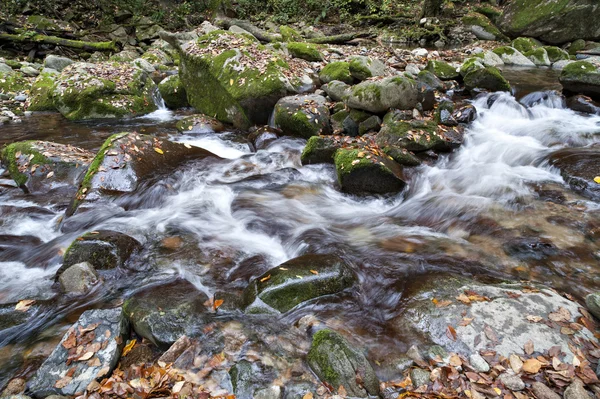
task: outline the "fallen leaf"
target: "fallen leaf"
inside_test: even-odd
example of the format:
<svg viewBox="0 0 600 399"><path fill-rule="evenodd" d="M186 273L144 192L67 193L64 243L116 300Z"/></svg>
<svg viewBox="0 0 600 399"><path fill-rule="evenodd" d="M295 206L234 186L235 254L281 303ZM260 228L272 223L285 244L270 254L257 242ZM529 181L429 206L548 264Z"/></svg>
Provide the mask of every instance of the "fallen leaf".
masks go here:
<svg viewBox="0 0 600 399"><path fill-rule="evenodd" d="M46 176L46 178L50 178L54 176L54 172L52 171L50 171Z"/></svg>
<svg viewBox="0 0 600 399"><path fill-rule="evenodd" d="M309 392L305 394L302 399L313 399L313 395L312 392Z"/></svg>
<svg viewBox="0 0 600 399"><path fill-rule="evenodd" d="M224 300L222 299L216 299L214 302L213 306L213 310L217 311L216 310L224 303Z"/></svg>
<svg viewBox="0 0 600 399"><path fill-rule="evenodd" d="M559 307L558 311L550 313L548 316L549 319L556 322L566 321L570 321L572 316L570 312L566 309L562 307Z"/></svg>
<svg viewBox="0 0 600 399"><path fill-rule="evenodd" d="M86 361L90 359L94 356L94 352L88 351L90 352L87 352L83 355L76 360L78 361Z"/></svg>
<svg viewBox="0 0 600 399"><path fill-rule="evenodd" d="M30 309L31 306L37 302L34 300L20 300L15 307L15 309L16 311L25 312Z"/></svg>
<svg viewBox="0 0 600 399"><path fill-rule="evenodd" d="M531 322L536 323L540 322L543 318L539 316L529 315L525 317L527 318L526 319Z"/></svg>
<svg viewBox="0 0 600 399"><path fill-rule="evenodd" d="M457 336L455 329L450 325L447 326L446 336L450 339L456 342Z"/></svg>
<svg viewBox="0 0 600 399"><path fill-rule="evenodd" d="M542 365L542 364L539 360L535 359L527 359L524 363L522 368L525 372L530 374L534 374L538 373Z"/></svg>
<svg viewBox="0 0 600 399"><path fill-rule="evenodd" d="M468 326L474 319L475 318L471 318L463 317L463 318L459 324L461 326Z"/></svg>
<svg viewBox="0 0 600 399"><path fill-rule="evenodd" d="M532 341L530 339L524 346L524 350L527 355L531 355L534 351L534 345Z"/></svg>
<svg viewBox="0 0 600 399"><path fill-rule="evenodd" d="M487 338L495 344L499 342L498 338L496 334L493 330L489 325L485 325L484 330L484 332Z"/></svg>
<svg viewBox="0 0 600 399"><path fill-rule="evenodd" d="M185 381L179 381L173 385L172 391L173 393L177 393L180 392L183 387L185 383Z"/></svg>
<svg viewBox="0 0 600 399"><path fill-rule="evenodd" d="M163 150L159 148L155 147L154 146L154 151L160 154L164 154Z"/></svg>
<svg viewBox="0 0 600 399"><path fill-rule="evenodd" d="M268 276L267 274L267 276L260 279L260 282L264 282L269 280L271 277L270 273Z"/></svg>
<svg viewBox="0 0 600 399"><path fill-rule="evenodd" d="M436 307L441 308L448 306L453 303L449 300L442 300L440 301L435 298L431 300L432 301Z"/></svg>
<svg viewBox="0 0 600 399"><path fill-rule="evenodd" d="M131 350L133 348L137 341L138 340L134 339L130 341L129 341L124 348L122 354L123 357L127 355Z"/></svg>
<svg viewBox="0 0 600 399"><path fill-rule="evenodd" d="M517 355L513 354L509 356L509 363L511 368L514 372L518 374L521 370L524 364L520 358Z"/></svg>
<svg viewBox="0 0 600 399"><path fill-rule="evenodd" d="M596 176L595 178L594 176L594 182L598 183L599 185L600 183L600 176Z"/></svg>
<svg viewBox="0 0 600 399"><path fill-rule="evenodd" d="M315 270L310 270L311 273L317 275L319 275L319 272Z"/></svg>

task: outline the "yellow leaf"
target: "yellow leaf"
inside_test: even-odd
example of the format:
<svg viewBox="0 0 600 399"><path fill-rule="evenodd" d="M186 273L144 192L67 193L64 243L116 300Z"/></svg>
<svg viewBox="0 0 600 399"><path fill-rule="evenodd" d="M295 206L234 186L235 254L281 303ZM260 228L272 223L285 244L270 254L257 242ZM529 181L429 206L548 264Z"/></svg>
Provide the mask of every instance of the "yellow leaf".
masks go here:
<svg viewBox="0 0 600 399"><path fill-rule="evenodd" d="M499 395L503 392L498 388L496 387L494 388L493 388L495 392Z"/></svg>
<svg viewBox="0 0 600 399"><path fill-rule="evenodd" d="M163 150L159 148L156 148L155 146L154 151L160 154L164 154Z"/></svg>
<svg viewBox="0 0 600 399"><path fill-rule="evenodd" d="M20 300L15 307L15 310L18 311L25 312L37 301L33 300Z"/></svg>
<svg viewBox="0 0 600 399"><path fill-rule="evenodd" d="M80 361L85 361L90 359L94 356L94 352L88 351L90 352L87 352L76 360Z"/></svg>
<svg viewBox="0 0 600 399"><path fill-rule="evenodd" d="M229 81L230 85L233 85L234 81L233 79L230 79L230 83Z"/></svg>
<svg viewBox="0 0 600 399"><path fill-rule="evenodd" d="M542 363L536 359L529 359L524 362L522 369L524 371L531 374L535 374L539 371L542 366Z"/></svg>
<svg viewBox="0 0 600 399"><path fill-rule="evenodd" d="M594 176L594 182L598 183L599 185L600 183L600 176L596 176L595 178Z"/></svg>
<svg viewBox="0 0 600 399"><path fill-rule="evenodd" d="M265 277L260 279L260 282L264 282L270 279L271 277L270 273L269 275L268 275Z"/></svg>
<svg viewBox="0 0 600 399"><path fill-rule="evenodd" d="M310 270L311 273L317 275L319 274L318 271L314 270Z"/></svg>
<svg viewBox="0 0 600 399"><path fill-rule="evenodd" d="M355 165L357 164L361 161L359 160L355 160L350 164Z"/></svg>
<svg viewBox="0 0 600 399"><path fill-rule="evenodd" d="M122 356L126 356L129 353L136 343L137 340L136 339L132 339L124 348L123 351Z"/></svg>
<svg viewBox="0 0 600 399"><path fill-rule="evenodd" d="M313 399L313 395L312 392L309 392L305 394L302 399Z"/></svg>

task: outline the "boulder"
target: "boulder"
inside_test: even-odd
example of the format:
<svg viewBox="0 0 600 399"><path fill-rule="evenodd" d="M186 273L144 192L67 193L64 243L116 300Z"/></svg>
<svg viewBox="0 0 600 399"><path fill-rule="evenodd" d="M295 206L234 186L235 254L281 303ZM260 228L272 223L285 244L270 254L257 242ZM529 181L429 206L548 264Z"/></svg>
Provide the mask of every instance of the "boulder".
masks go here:
<svg viewBox="0 0 600 399"><path fill-rule="evenodd" d="M589 311L596 319L600 320L600 293L596 292L586 296L585 301L586 306Z"/></svg>
<svg viewBox="0 0 600 399"><path fill-rule="evenodd" d="M275 106L274 113L274 121L276 126L282 130L283 134L293 136L307 138L321 134L328 134L332 131L329 122L329 109L323 96L313 94L311 95L300 95L284 97L279 100Z"/></svg>
<svg viewBox="0 0 600 399"><path fill-rule="evenodd" d="M423 84L429 88L435 90L442 91L445 87L443 82L433 73L427 70L422 70L417 75L417 81Z"/></svg>
<svg viewBox="0 0 600 399"><path fill-rule="evenodd" d="M588 0L572 0L568 1L550 0L537 0L531 1L519 0L507 2L502 16L497 21L501 30L511 37L524 36L535 38L551 44L561 44L577 39L600 40L600 6L597 2Z"/></svg>
<svg viewBox="0 0 600 399"><path fill-rule="evenodd" d="M66 57L59 56L53 55L48 55L44 61L44 67L49 68L56 70L60 72L65 68L70 65L74 63L74 61Z"/></svg>
<svg viewBox="0 0 600 399"><path fill-rule="evenodd" d="M426 64L425 70L431 72L441 80L452 80L457 78L460 76L456 68L447 63L443 61L435 60L431 60Z"/></svg>
<svg viewBox="0 0 600 399"><path fill-rule="evenodd" d="M352 194L377 194L396 193L402 190L406 184L401 165L388 158L370 154L359 149L353 149L339 148L334 155L334 161L336 168L338 180L342 191Z"/></svg>
<svg viewBox="0 0 600 399"><path fill-rule="evenodd" d="M23 92L29 89L30 83L24 78L23 74L19 72L15 72L11 70L11 72L5 72L7 73L0 72L0 94L17 93Z"/></svg>
<svg viewBox="0 0 600 399"><path fill-rule="evenodd" d="M173 58L168 54L164 51L158 48L151 48L143 54L142 54L141 58L145 60L155 67L165 66L169 66L173 65Z"/></svg>
<svg viewBox="0 0 600 399"><path fill-rule="evenodd" d="M340 257L333 255L304 255L288 261L266 272L262 275L252 280L244 292L244 301L247 313L279 312L284 313L306 302L323 296L336 294L352 286L355 281L355 277L349 266Z"/></svg>
<svg viewBox="0 0 600 399"><path fill-rule="evenodd" d="M89 310L83 313L77 322L67 332L52 353L44 362L28 385L28 390L34 397L45 397L51 395L75 396L86 391L88 385L94 381L107 377L116 366L125 342L129 334L129 326L121 308L113 309Z"/></svg>
<svg viewBox="0 0 600 399"><path fill-rule="evenodd" d="M570 186L572 190L595 201L600 201L600 171L600 148L596 147L588 148L572 148L560 150L553 153L549 158L549 163L560 170L561 175L565 181Z"/></svg>
<svg viewBox="0 0 600 399"><path fill-rule="evenodd" d="M189 103L200 112L215 117L223 122L230 123L239 128L247 128L256 124L263 125L267 124L274 105L280 98L290 94L295 94L308 87L312 87L313 81L307 76L298 76L296 71L305 69L309 66L305 61L294 59L286 59L285 55L261 45L255 38L245 34L236 34L219 30L200 37L181 46L177 42L173 42L178 48L181 57L179 73L182 82L186 89ZM294 60L294 68L289 67ZM170 39L167 35L162 38Z"/></svg>
<svg viewBox="0 0 600 399"><path fill-rule="evenodd" d="M515 39L511 42L511 46L520 52L523 53L529 52L539 47L539 44L534 39L527 37L520 37Z"/></svg>
<svg viewBox="0 0 600 399"><path fill-rule="evenodd" d="M255 151L267 148L270 144L282 136L282 131L276 128L269 126L264 126L255 130L248 135L248 139Z"/></svg>
<svg viewBox="0 0 600 399"><path fill-rule="evenodd" d="M494 49L493 52L499 56L506 65L522 66L529 67L535 67L535 64L523 54L514 48L509 46L503 46Z"/></svg>
<svg viewBox="0 0 600 399"><path fill-rule="evenodd" d="M31 66L27 65L20 68L19 71L24 75L28 77L35 77L39 75L40 73L41 72L37 69Z"/></svg>
<svg viewBox="0 0 600 399"><path fill-rule="evenodd" d="M178 121L176 125L177 130L182 133L189 134L218 133L224 131L226 128L224 124L216 119L200 114L189 116Z"/></svg>
<svg viewBox="0 0 600 399"><path fill-rule="evenodd" d="M364 56L354 56L349 59L349 70L351 75L356 79L362 81L372 77L376 77L385 75L386 71L386 67L384 63L378 59L368 57Z"/></svg>
<svg viewBox="0 0 600 399"><path fill-rule="evenodd" d="M12 73L14 72L12 68L8 65L3 62L0 62L0 74L2 75Z"/></svg>
<svg viewBox="0 0 600 399"><path fill-rule="evenodd" d="M7 168L15 183L26 192L35 194L48 192L58 184L68 186L77 185L85 173L93 158L93 154L86 150L68 145L42 141L24 141L10 144L0 152L0 159Z"/></svg>
<svg viewBox="0 0 600 399"><path fill-rule="evenodd" d="M495 40L502 41L506 40L506 36L502 34L502 33L487 16L476 12L470 12L462 18L463 24L468 27L477 38L483 40Z"/></svg>
<svg viewBox="0 0 600 399"><path fill-rule="evenodd" d="M544 47L540 47L535 49L528 51L522 54L531 60L536 66L550 66L551 62L548 55Z"/></svg>
<svg viewBox="0 0 600 399"><path fill-rule="evenodd" d="M107 139L96 155L79 186L78 190L67 211L67 216L72 216L83 201L89 204L102 198L103 195L113 196L122 193L129 193L135 191L140 183L146 178L170 172L179 165L191 159L201 159L209 157L219 158L215 155L201 148L172 142L152 136L135 133L120 133L112 136Z"/></svg>
<svg viewBox="0 0 600 399"><path fill-rule="evenodd" d="M420 99L417 82L409 78L400 76L395 76L377 80L369 80L353 86L347 99L347 103L350 107L374 113L382 113L387 111L391 108L404 109L413 109L418 103Z"/></svg>
<svg viewBox="0 0 600 399"><path fill-rule="evenodd" d="M365 356L338 333L327 329L319 331L314 335L312 345L307 357L309 365L321 381L325 382L333 387L335 393L342 386L349 397L364 398L379 396L379 382L371 365Z"/></svg>
<svg viewBox="0 0 600 399"><path fill-rule="evenodd" d="M302 37L299 32L298 32L294 29L286 25L283 25L279 27L279 31L282 36L282 38L284 42L298 42L302 40Z"/></svg>
<svg viewBox="0 0 600 399"><path fill-rule="evenodd" d="M207 295L199 290L192 284L184 280L178 280L168 284L155 286L145 289L126 300L123 306L123 312L130 321L133 328L137 334L153 343L161 349L166 350L182 336L197 337L203 335L203 328L211 318L205 303L208 299Z"/></svg>
<svg viewBox="0 0 600 399"><path fill-rule="evenodd" d="M51 73L42 72L35 80L30 90L29 106L28 111L56 111L52 95L53 95L54 86L56 75Z"/></svg>
<svg viewBox="0 0 600 399"><path fill-rule="evenodd" d="M129 64L122 64L111 62L92 64L79 62L67 66L56 79L52 96L55 108L69 120L80 120L98 118L117 118L139 116L155 111L157 107L154 101L154 93L158 89L147 73Z"/></svg>
<svg viewBox="0 0 600 399"><path fill-rule="evenodd" d="M325 163L333 163L334 155L338 148L341 148L341 143L332 136L311 136L308 140L301 154L301 161L303 165Z"/></svg>
<svg viewBox="0 0 600 399"><path fill-rule="evenodd" d="M567 98L566 104L568 108L574 111L583 113L600 115L600 105L594 101L589 97L582 95L577 95Z"/></svg>
<svg viewBox="0 0 600 399"><path fill-rule="evenodd" d="M354 81L354 77L351 75L349 63L344 61L336 61L329 63L323 68L319 74L319 78L322 83L328 83L334 81L340 81L351 85Z"/></svg>
<svg viewBox="0 0 600 399"><path fill-rule="evenodd" d="M90 290L98 281L98 274L92 265L88 262L82 262L71 266L70 266L61 273L59 278L59 282L61 286L61 290L66 293L79 295L84 294Z"/></svg>
<svg viewBox="0 0 600 399"><path fill-rule="evenodd" d="M590 63L585 61L578 61L569 64L563 68L559 79L565 91L572 93L584 94L596 99L600 99L600 71L597 67Z"/></svg>
<svg viewBox="0 0 600 399"><path fill-rule="evenodd" d="M140 69L149 74L151 74L156 71L156 68L148 61L142 58L138 58L134 60L133 59L132 63L134 66Z"/></svg>
<svg viewBox="0 0 600 399"><path fill-rule="evenodd" d="M545 49L549 59L551 63L556 63L554 62L565 60L569 60L569 53L564 50L558 47L552 46L544 46L543 48Z"/></svg>
<svg viewBox="0 0 600 399"><path fill-rule="evenodd" d="M482 68L475 68L469 72L464 77L465 89L472 91L478 89L482 89L492 91L506 91L510 92L511 89L510 84L502 75L498 69L494 67L486 67Z"/></svg>
<svg viewBox="0 0 600 399"><path fill-rule="evenodd" d="M310 62L318 62L323 60L323 56L319 50L318 46L314 44L309 43L297 42L287 42L287 48L289 52L293 57L303 59Z"/></svg>
<svg viewBox="0 0 600 399"><path fill-rule="evenodd" d="M372 115L363 111L349 108L351 109L343 109L332 115L331 119L332 129L335 134L343 134L354 137L359 135L359 125Z"/></svg>
<svg viewBox="0 0 600 399"><path fill-rule="evenodd" d="M60 278L61 274L73 265L79 264L83 262L88 262L96 270L108 270L123 267L134 252L141 249L141 244L133 238L125 234L119 232L106 230L100 230L84 234L73 241L65 253L62 266L56 271L56 279Z"/></svg>
<svg viewBox="0 0 600 399"><path fill-rule="evenodd" d="M321 87L333 101L344 101L350 94L351 86L341 81L334 80Z"/></svg>
<svg viewBox="0 0 600 399"><path fill-rule="evenodd" d="M186 90L178 75L171 75L161 81L158 85L159 92L165 103L168 108L173 109L183 108L189 106Z"/></svg>

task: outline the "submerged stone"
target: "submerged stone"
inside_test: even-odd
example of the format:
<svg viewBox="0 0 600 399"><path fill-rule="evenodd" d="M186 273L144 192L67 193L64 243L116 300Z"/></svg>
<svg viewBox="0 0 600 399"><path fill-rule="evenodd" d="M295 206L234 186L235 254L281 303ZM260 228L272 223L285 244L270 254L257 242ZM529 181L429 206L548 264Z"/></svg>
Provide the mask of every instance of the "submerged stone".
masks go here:
<svg viewBox="0 0 600 399"><path fill-rule="evenodd" d="M578 61L569 64L564 67L559 78L565 92L582 94L590 96L595 99L600 99L600 70L592 63L585 61Z"/></svg>
<svg viewBox="0 0 600 399"><path fill-rule="evenodd" d="M590 148L573 148L560 150L553 153L549 159L550 164L560 170L561 175L572 190L595 201L600 201L600 181L596 180L600 174L600 149L595 146Z"/></svg>

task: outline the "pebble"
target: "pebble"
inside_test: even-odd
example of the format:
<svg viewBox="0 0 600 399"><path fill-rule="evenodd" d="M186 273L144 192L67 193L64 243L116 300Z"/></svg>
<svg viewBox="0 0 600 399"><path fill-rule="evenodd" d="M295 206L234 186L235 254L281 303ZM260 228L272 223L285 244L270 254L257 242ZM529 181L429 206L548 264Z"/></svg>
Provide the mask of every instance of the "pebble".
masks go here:
<svg viewBox="0 0 600 399"><path fill-rule="evenodd" d="M428 50L427 50L423 48L418 48L411 51L411 55L420 57L424 57L428 55Z"/></svg>
<svg viewBox="0 0 600 399"><path fill-rule="evenodd" d="M20 95L16 95L14 98L15 101L24 102L27 100L27 96L24 94L18 94Z"/></svg>
<svg viewBox="0 0 600 399"><path fill-rule="evenodd" d="M469 361L472 367L478 372L488 372L490 369L490 367L486 360L479 354L478 353L474 353L469 357Z"/></svg>
<svg viewBox="0 0 600 399"><path fill-rule="evenodd" d="M563 397L565 399L591 399L590 396L586 390L582 381L577 378L565 391Z"/></svg>
<svg viewBox="0 0 600 399"><path fill-rule="evenodd" d="M428 371L419 368L411 369L410 376L414 387L419 387L425 385L427 385L430 381L430 377L431 373Z"/></svg>
<svg viewBox="0 0 600 399"><path fill-rule="evenodd" d="M418 348L414 345L408 349L408 350L406 354L408 358L412 359L415 363L424 363L424 360Z"/></svg>
<svg viewBox="0 0 600 399"><path fill-rule="evenodd" d="M498 378L507 388L513 391L520 391L524 389L525 388L525 384L522 380L521 378L516 375L512 374L505 373L501 375Z"/></svg>
<svg viewBox="0 0 600 399"><path fill-rule="evenodd" d="M560 395L555 392L550 388L544 384L536 381L532 383L532 390L535 395L538 399L561 399Z"/></svg>

